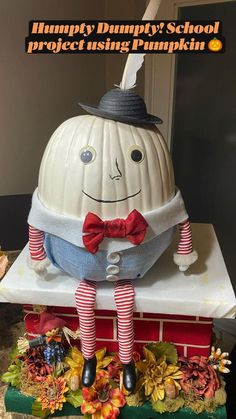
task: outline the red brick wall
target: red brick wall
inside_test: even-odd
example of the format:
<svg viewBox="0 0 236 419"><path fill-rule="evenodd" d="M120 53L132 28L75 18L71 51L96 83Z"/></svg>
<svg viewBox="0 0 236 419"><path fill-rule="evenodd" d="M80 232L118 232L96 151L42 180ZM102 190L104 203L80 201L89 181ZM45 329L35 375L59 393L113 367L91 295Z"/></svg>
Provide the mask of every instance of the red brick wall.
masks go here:
<svg viewBox="0 0 236 419"><path fill-rule="evenodd" d="M212 330L212 319L192 316L169 315L146 313L134 313L135 346L135 350L140 350L143 345L148 342L159 341L168 341L175 344L179 354L187 356L196 355L209 355ZM117 320L115 311L101 310L96 310L96 317L97 349L106 346L109 351L118 351L117 332ZM78 317L75 308L57 307L48 308L55 314L67 321L67 325L73 330L77 329L79 325ZM33 311L33 307L29 305L24 305L26 330L32 339L37 333L38 314Z"/></svg>

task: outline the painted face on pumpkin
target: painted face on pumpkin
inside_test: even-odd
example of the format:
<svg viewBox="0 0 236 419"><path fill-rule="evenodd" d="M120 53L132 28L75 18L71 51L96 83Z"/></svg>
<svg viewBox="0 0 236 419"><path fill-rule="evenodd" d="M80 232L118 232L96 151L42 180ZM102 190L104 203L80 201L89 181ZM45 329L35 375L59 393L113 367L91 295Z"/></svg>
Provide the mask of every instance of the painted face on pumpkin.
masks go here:
<svg viewBox="0 0 236 419"><path fill-rule="evenodd" d="M67 121L58 128L53 135L45 151L41 165L39 179L39 198L46 207L58 213L77 218L83 218L90 210L103 218L125 217L134 208L143 213L160 207L166 203L173 197L175 192L173 172L171 161L165 142L155 126L134 126L94 116L87 115L73 118Z"/></svg>
<svg viewBox="0 0 236 419"><path fill-rule="evenodd" d="M82 193L91 199L97 202L110 204L124 201L128 199L133 198L141 192L141 187L137 192L133 193L133 194L121 197L117 197L117 199L104 199L101 197L96 197L91 195L83 189ZM145 157L145 151L141 147L137 145L132 145L127 151L127 155L131 161L137 164L141 163ZM109 173L109 180L114 181L119 181L124 182L123 178L125 175L120 168L121 165L116 156L113 156L114 161L113 168L111 165L111 173ZM96 158L96 153L95 149L89 146L85 146L80 152L80 158L83 163L87 165L88 164L93 163Z"/></svg>

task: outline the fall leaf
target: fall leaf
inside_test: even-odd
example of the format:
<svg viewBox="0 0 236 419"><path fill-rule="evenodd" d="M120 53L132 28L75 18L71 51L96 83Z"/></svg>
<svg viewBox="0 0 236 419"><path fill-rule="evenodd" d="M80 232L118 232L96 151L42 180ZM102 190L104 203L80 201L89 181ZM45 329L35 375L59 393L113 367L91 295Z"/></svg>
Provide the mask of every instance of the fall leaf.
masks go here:
<svg viewBox="0 0 236 419"><path fill-rule="evenodd" d="M34 403L32 405L32 415L38 417L45 419L46 418L50 415L50 410L42 410L42 404L40 402L36 401L34 401Z"/></svg>
<svg viewBox="0 0 236 419"><path fill-rule="evenodd" d="M69 391L66 396L66 401L72 405L72 406L76 408L80 406L81 406L82 402L83 402L82 391L80 388L79 390L73 391Z"/></svg>
<svg viewBox="0 0 236 419"><path fill-rule="evenodd" d="M20 388L21 382L21 374L22 362L18 359L17 359L8 367L8 371L1 376L1 380L6 383L9 384L10 384L18 389Z"/></svg>
<svg viewBox="0 0 236 419"><path fill-rule="evenodd" d="M156 358L154 353L150 351L147 347L144 346L143 349L144 356L145 358L148 362L152 362L156 363Z"/></svg>
<svg viewBox="0 0 236 419"><path fill-rule="evenodd" d="M156 358L157 359L158 359L163 356L167 357L166 358L167 363L173 364L176 365L178 361L178 357L176 347L172 344L168 342L158 342L156 343L151 343L145 346L149 351L153 352Z"/></svg>
<svg viewBox="0 0 236 419"><path fill-rule="evenodd" d="M166 412L166 410L165 403L161 400L159 400L154 403L152 403L152 406L155 411L161 414Z"/></svg>

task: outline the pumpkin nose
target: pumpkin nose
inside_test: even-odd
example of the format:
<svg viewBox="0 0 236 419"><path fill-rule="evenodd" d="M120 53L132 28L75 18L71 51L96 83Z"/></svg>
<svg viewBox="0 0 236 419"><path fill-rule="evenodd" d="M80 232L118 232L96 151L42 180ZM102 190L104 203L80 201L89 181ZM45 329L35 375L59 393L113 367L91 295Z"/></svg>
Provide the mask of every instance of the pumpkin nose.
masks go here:
<svg viewBox="0 0 236 419"><path fill-rule="evenodd" d="M122 173L119 167L117 157L115 160L115 166L114 173L110 174L109 175L110 179L114 180L118 180L122 177Z"/></svg>

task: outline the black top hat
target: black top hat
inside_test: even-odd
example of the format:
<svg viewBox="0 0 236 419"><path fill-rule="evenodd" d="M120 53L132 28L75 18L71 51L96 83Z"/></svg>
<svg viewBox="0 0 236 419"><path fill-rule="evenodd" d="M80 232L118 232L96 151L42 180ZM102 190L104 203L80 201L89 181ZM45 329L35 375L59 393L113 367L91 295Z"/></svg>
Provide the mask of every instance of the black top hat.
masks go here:
<svg viewBox="0 0 236 419"><path fill-rule="evenodd" d="M130 90L126 90L117 88L109 91L103 96L97 106L81 103L78 104L89 113L98 116L105 118L110 119L121 122L133 124L161 124L162 120L158 117L147 113L146 105L142 97Z"/></svg>

